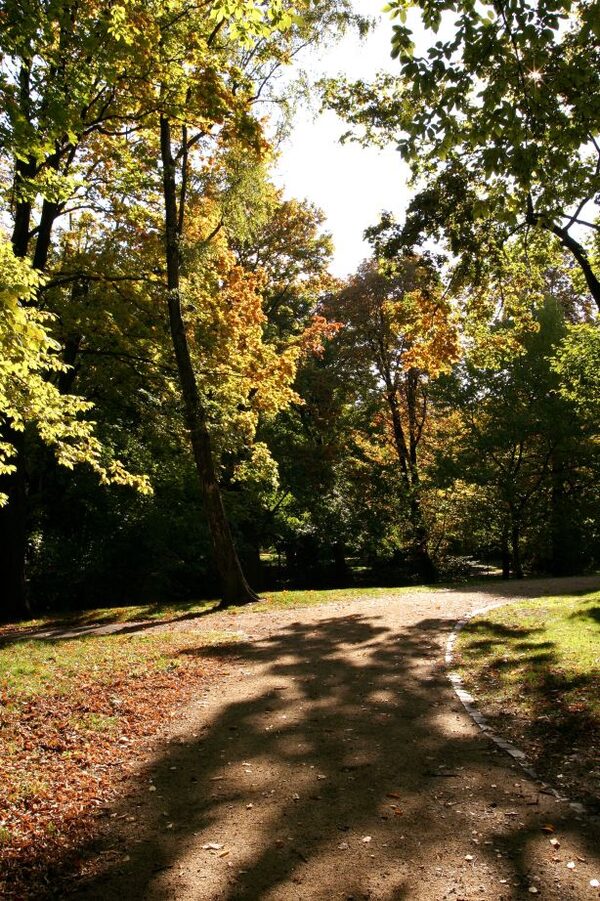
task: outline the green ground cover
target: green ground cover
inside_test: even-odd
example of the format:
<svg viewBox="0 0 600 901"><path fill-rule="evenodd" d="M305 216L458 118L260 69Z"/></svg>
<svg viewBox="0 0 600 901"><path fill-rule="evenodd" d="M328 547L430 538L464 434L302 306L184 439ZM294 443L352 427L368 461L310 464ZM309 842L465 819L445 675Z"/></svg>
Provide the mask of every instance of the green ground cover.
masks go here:
<svg viewBox="0 0 600 901"><path fill-rule="evenodd" d="M472 620L458 638L457 651L461 674L466 686L475 696L480 707L498 729L523 747L539 772L564 788L566 794L580 798L596 809L600 802L600 591L509 603Z"/></svg>
<svg viewBox="0 0 600 901"><path fill-rule="evenodd" d="M186 601L123 606L113 606L39 617L14 625L0 626L0 642L5 635L37 632L46 629L72 629L117 623L148 621L164 622L188 619L205 614L218 607L218 600ZM357 600L363 597L396 599L408 593L435 591L432 586L409 586L388 588L353 588L318 590L284 590L265 593L262 601L252 604L251 609L256 612L266 612L272 609L290 609ZM248 607L229 607L227 612L234 615Z"/></svg>

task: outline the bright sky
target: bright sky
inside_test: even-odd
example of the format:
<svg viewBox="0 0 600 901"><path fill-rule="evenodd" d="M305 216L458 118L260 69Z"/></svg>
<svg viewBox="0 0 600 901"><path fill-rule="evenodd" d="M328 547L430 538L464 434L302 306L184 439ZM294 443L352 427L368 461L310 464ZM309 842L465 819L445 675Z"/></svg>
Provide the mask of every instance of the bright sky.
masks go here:
<svg viewBox="0 0 600 901"><path fill-rule="evenodd" d="M327 215L326 230L332 233L336 248L332 269L335 275L343 276L353 272L364 258L369 255L369 245L361 238L366 227L377 223L381 210L390 210L400 219L410 195L407 187L408 169L394 149L364 149L353 143L339 145L339 138L348 128L335 114L328 112L315 118L310 111L301 111L296 117L292 134L284 146L275 179L285 190L287 196L307 199L318 205ZM354 0L355 11L378 19L378 25L364 41L350 34L332 49L302 56L301 66L315 77L344 73L350 78L371 78L377 70L384 69L397 73L398 65L390 58L391 38L391 24L389 18L379 13L384 0Z"/></svg>

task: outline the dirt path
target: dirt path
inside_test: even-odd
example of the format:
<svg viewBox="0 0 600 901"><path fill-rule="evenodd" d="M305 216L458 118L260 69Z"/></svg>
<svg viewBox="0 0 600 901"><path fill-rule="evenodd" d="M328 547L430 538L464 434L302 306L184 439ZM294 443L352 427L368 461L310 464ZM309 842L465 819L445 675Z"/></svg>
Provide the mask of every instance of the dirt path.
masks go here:
<svg viewBox="0 0 600 901"><path fill-rule="evenodd" d="M458 616L503 596L534 596L600 586L600 579L529 582L491 591L442 591L409 595L393 602L378 599L266 614L219 614L185 623L185 629L231 629L242 633L243 640L226 648L229 674L199 697L167 735L132 797L114 815L102 848L107 871L66 896L107 901L143 899L203 899L285 901L292 899L470 899L516 899L538 894L541 899L596 899L600 893L589 881L600 878L599 830L544 793L482 735L465 714L449 685L442 664L447 636ZM556 852L541 827L552 823L561 846Z"/></svg>

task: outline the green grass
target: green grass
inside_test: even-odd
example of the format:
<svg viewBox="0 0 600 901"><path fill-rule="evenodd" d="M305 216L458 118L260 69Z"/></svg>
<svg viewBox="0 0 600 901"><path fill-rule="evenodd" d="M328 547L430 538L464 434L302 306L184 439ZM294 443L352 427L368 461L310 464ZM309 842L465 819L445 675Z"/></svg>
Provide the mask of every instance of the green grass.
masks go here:
<svg viewBox="0 0 600 901"><path fill-rule="evenodd" d="M544 705L553 703L553 696L560 694L560 707L585 710L594 717L600 717L600 619L600 592L547 598L511 603L473 619L460 636L457 646L462 662L463 679L488 695L492 693L498 701L510 703L532 712Z"/></svg>
<svg viewBox="0 0 600 901"><path fill-rule="evenodd" d="M429 586L408 586L404 587L376 588L355 588L312 590L287 590L265 593L264 600L252 605L251 610L258 612L265 612L275 609L291 609L324 605L332 603L348 602L368 598L388 598L392 600L411 593L418 593L436 591L435 587ZM228 612L236 613L243 611L246 607L231 607Z"/></svg>
<svg viewBox="0 0 600 901"><path fill-rule="evenodd" d="M120 635L90 635L57 641L44 639L26 638L0 647L0 686L9 700L39 697L46 694L65 696L83 684L104 685L112 684L120 678L135 679L148 673L169 671L182 665L182 651L203 646L214 646L235 640L235 633L227 631L201 633L171 632L159 631Z"/></svg>
<svg viewBox="0 0 600 901"><path fill-rule="evenodd" d="M201 600L99 608L88 610L55 614L26 621L16 625L0 626L0 640L3 634L27 633L50 629L73 629L139 621L164 622L189 619L210 613L218 607L219 600ZM264 593L263 600L251 606L252 611L265 612L275 609L291 609L356 600L367 597L379 598L384 597L392 599L399 598L408 593L434 591L433 586L409 586L386 588L350 588L344 589L277 591ZM229 607L227 611L233 615L250 608L242 605Z"/></svg>

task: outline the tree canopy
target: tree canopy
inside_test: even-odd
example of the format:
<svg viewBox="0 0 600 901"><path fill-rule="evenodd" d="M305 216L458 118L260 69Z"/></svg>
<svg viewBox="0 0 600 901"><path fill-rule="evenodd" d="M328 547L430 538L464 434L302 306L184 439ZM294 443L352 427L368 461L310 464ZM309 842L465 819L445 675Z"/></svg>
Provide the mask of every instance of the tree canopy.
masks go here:
<svg viewBox="0 0 600 901"><path fill-rule="evenodd" d="M276 140L299 88L279 75L303 49L365 24L344 0L321 3L218 0L192 7L180 0L102 4L62 2L3 4L0 40L0 174L2 205L0 245L0 559L4 576L6 618L61 603L219 594L225 604L249 601L271 586L423 581L491 570L518 577L530 571L572 572L600 560L598 505L598 122L598 7L592 0L487 3L391 3L397 76L375 74L372 83L335 79L324 85L325 97L363 142L392 141L412 166L415 193L401 222L385 213L366 231L371 253L344 279L330 274L333 242L315 199L289 197L275 182Z"/></svg>

